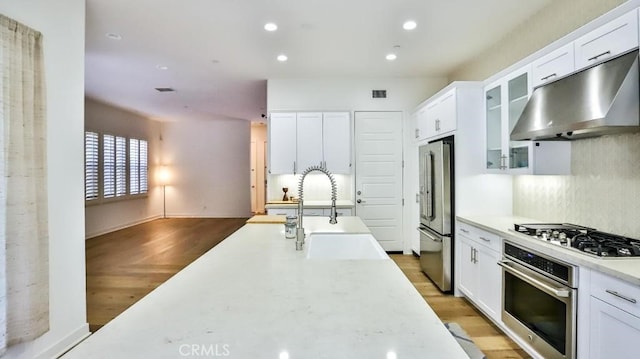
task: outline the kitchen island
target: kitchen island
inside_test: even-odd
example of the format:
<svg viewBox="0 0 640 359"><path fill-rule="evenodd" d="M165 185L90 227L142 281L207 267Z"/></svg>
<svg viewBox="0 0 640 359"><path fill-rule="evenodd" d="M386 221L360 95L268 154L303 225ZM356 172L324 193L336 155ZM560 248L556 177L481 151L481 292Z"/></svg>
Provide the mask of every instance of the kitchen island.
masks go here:
<svg viewBox="0 0 640 359"><path fill-rule="evenodd" d="M67 353L63 358L176 358L190 356L249 358L468 358L464 352L431 309L391 259L369 260L330 260L306 259L306 251L295 251L294 239L284 239L284 226L280 224L247 224ZM329 225L327 218L305 217L304 222L307 234L328 232L365 233L369 230L358 217L340 217L337 226Z"/></svg>

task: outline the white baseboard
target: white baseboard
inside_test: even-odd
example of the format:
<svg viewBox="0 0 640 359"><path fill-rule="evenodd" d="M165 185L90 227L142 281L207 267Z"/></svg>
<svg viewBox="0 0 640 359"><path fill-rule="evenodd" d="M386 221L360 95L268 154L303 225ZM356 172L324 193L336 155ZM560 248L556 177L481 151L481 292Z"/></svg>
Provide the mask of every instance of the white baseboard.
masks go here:
<svg viewBox="0 0 640 359"><path fill-rule="evenodd" d="M245 215L247 216L241 215L217 215L219 216L213 215L206 215L190 214L186 213L188 214L167 214L167 218L249 218L253 216L250 214Z"/></svg>
<svg viewBox="0 0 640 359"><path fill-rule="evenodd" d="M162 218L162 214L153 216L130 222L116 226L90 233L85 233L85 240L122 229L126 228L140 224L152 221L156 219Z"/></svg>
<svg viewBox="0 0 640 359"><path fill-rule="evenodd" d="M88 323L85 323L66 337L34 357L37 359L41 359L58 358L75 346L91 335L89 328Z"/></svg>

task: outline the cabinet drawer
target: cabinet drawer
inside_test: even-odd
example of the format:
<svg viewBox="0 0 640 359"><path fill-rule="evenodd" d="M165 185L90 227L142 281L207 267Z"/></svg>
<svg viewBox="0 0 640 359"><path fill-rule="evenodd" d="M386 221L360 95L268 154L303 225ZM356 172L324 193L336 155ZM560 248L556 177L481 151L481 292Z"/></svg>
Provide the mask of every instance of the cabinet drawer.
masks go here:
<svg viewBox="0 0 640 359"><path fill-rule="evenodd" d="M338 217L345 216L352 216L352 210L349 208L337 208L337 211ZM324 208L324 215L326 216L330 216L331 212L331 210L330 208L326 208L325 210Z"/></svg>
<svg viewBox="0 0 640 359"><path fill-rule="evenodd" d="M296 209L290 208L268 208L267 210L267 214L270 215L276 215L295 216L296 214Z"/></svg>
<svg viewBox="0 0 640 359"><path fill-rule="evenodd" d="M620 54L632 49L638 46L638 10L636 9L604 25L580 38L575 41L575 68L579 69Z"/></svg>
<svg viewBox="0 0 640 359"><path fill-rule="evenodd" d="M303 210L303 214L306 216L324 216L324 209L322 208L306 208L304 209Z"/></svg>
<svg viewBox="0 0 640 359"><path fill-rule="evenodd" d="M488 232L474 226L466 224L461 222L457 222L458 226L458 231L464 236L470 239L479 244L483 245L492 249L496 251L501 252L502 240L498 235Z"/></svg>
<svg viewBox="0 0 640 359"><path fill-rule="evenodd" d="M572 43L570 43L533 62L532 67L532 85L535 87L550 81L552 81L568 74L574 71L574 48Z"/></svg>
<svg viewBox="0 0 640 359"><path fill-rule="evenodd" d="M592 271L591 276L591 295L600 299L636 316L640 316L640 287L635 286L632 284L609 276L600 272Z"/></svg>

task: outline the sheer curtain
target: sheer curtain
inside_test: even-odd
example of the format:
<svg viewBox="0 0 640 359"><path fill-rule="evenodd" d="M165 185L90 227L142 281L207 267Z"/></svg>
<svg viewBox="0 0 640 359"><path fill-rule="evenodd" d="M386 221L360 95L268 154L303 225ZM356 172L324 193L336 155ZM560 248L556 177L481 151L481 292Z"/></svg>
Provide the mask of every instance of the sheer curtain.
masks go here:
<svg viewBox="0 0 640 359"><path fill-rule="evenodd" d="M49 329L49 265L46 174L46 133L42 37L40 33L0 14L0 80L2 84L0 92L0 354L10 345L39 337Z"/></svg>

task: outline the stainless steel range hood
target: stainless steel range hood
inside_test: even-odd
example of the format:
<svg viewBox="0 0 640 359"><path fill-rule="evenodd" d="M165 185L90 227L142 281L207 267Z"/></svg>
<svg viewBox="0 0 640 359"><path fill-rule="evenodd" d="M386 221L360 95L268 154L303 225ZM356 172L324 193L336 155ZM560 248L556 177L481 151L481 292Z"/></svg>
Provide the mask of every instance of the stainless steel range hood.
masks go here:
<svg viewBox="0 0 640 359"><path fill-rule="evenodd" d="M550 140L573 139L640 130L640 82L638 66L638 49L536 88L511 133L510 140Z"/></svg>

